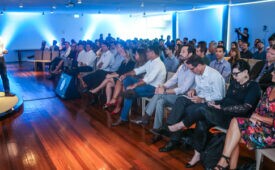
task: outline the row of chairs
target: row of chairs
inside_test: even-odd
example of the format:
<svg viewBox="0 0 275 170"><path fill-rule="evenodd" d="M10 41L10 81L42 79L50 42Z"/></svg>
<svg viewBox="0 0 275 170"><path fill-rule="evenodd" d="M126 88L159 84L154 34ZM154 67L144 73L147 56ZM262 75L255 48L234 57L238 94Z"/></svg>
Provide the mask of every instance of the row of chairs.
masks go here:
<svg viewBox="0 0 275 170"><path fill-rule="evenodd" d="M41 63L42 65L42 71L46 70L45 69L45 64L48 64L55 58L59 56L59 51L55 51L43 50L45 51L40 50L36 50L34 54L34 59L30 60L27 61L35 63L34 64L34 70L37 71L38 69L38 63Z"/></svg>

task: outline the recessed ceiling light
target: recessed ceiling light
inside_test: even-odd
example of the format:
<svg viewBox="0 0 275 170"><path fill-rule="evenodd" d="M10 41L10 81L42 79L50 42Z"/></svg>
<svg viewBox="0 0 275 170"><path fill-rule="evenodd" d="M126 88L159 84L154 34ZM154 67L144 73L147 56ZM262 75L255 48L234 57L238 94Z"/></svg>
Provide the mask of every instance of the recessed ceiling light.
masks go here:
<svg viewBox="0 0 275 170"><path fill-rule="evenodd" d="M23 4L21 2L19 5L19 8L23 8Z"/></svg>
<svg viewBox="0 0 275 170"><path fill-rule="evenodd" d="M78 5L79 4L82 4L82 0L77 0Z"/></svg>
<svg viewBox="0 0 275 170"><path fill-rule="evenodd" d="M54 5L53 4L52 9L56 9L56 6Z"/></svg>

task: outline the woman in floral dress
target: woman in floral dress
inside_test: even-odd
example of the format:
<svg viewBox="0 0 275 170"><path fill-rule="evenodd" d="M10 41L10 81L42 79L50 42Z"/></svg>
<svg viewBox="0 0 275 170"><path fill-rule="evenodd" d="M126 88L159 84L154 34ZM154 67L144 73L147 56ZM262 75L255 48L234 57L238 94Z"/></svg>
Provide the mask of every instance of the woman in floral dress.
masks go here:
<svg viewBox="0 0 275 170"><path fill-rule="evenodd" d="M222 156L215 169L228 169L230 166L230 169L236 169L239 155L239 141L244 142L249 149L255 149L270 148L275 147L275 86L273 85L268 88L259 103L257 108L250 118L233 118L230 124L229 128L227 132L225 144ZM275 83L275 70L273 70L272 75L272 82ZM270 55L275 55L274 53Z"/></svg>

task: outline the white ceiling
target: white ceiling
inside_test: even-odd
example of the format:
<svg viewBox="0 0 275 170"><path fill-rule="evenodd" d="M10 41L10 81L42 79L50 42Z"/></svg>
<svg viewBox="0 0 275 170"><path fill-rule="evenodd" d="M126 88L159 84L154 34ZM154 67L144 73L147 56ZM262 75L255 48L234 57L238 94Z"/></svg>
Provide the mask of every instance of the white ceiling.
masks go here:
<svg viewBox="0 0 275 170"><path fill-rule="evenodd" d="M185 10L195 8L199 8L211 5L215 5L228 4L229 0L80 0L83 3L79 4L77 2L78 0L0 0L0 11L13 12L45 12L53 10L53 11L61 13L75 12L88 13L126 13L151 12L174 11ZM231 4L239 3L257 1L261 0L231 0ZM19 7L20 4L23 5L23 9ZM53 6L57 7L54 10Z"/></svg>

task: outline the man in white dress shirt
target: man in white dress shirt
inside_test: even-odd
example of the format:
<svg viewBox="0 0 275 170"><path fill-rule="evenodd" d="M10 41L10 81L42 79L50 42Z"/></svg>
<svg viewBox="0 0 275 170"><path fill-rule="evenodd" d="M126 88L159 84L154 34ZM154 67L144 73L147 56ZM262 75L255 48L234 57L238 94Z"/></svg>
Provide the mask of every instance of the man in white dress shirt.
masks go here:
<svg viewBox="0 0 275 170"><path fill-rule="evenodd" d="M193 56L186 61L186 63L188 68L196 74L195 79L195 88L188 91L187 96L178 97L172 109L172 110L167 119L166 125L172 125L179 122L181 120L188 114L192 114L192 111L200 107L205 106L206 102L216 101L217 100L221 100L225 95L225 81L221 74L216 70L206 65L203 61L199 56ZM181 131L171 133L170 140L164 147L160 148L159 152L167 152L173 150L177 146L178 146L181 135Z"/></svg>
<svg viewBox="0 0 275 170"><path fill-rule="evenodd" d="M120 118L114 123L111 125L115 126L128 121L128 115L132 105L133 98L138 97L150 97L154 96L155 88L164 83L166 75L166 70L165 66L161 60L160 59L159 54L160 56L160 51L158 45L152 45L147 48L146 56L147 54L148 61L142 66L133 70L133 71L127 73L121 76L120 79L123 80L123 84L126 89L127 89L126 93L128 92L132 92L133 96L132 97L128 96L125 96L124 103L121 113ZM133 76L142 74L145 73L145 75L143 79L138 79L133 77Z"/></svg>
<svg viewBox="0 0 275 170"><path fill-rule="evenodd" d="M0 73L2 80L5 93L5 96L14 96L14 94L10 93L9 79L8 79L6 66L4 56L8 51L5 49L3 40L1 36L0 37Z"/></svg>

